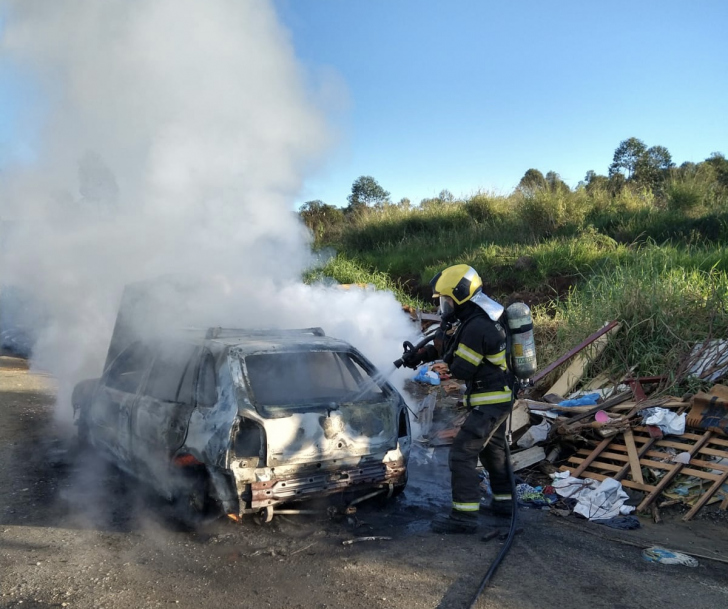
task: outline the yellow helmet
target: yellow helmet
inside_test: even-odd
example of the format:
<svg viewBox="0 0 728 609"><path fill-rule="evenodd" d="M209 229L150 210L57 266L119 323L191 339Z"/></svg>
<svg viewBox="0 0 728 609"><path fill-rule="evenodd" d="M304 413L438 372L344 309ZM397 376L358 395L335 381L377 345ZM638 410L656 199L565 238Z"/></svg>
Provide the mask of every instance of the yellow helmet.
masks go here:
<svg viewBox="0 0 728 609"><path fill-rule="evenodd" d="M430 282L433 292L433 297L447 296L451 298L457 305L461 305L469 300L482 289L482 281L476 270L465 264L450 266L437 274Z"/></svg>

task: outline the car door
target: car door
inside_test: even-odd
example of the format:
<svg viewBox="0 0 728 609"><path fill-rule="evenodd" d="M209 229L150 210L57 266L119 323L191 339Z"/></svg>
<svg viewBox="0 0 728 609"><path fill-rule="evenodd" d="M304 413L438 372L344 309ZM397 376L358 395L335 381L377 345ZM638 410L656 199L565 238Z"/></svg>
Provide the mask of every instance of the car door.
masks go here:
<svg viewBox="0 0 728 609"><path fill-rule="evenodd" d="M166 475L167 467L172 456L184 443L191 413L194 405L193 392L195 381L199 366L199 348L190 344L169 342L155 350L154 361L149 375L134 407L131 430L131 450L136 468L141 476L154 480Z"/></svg>
<svg viewBox="0 0 728 609"><path fill-rule="evenodd" d="M136 342L120 353L105 372L89 409L89 439L93 445L115 461L123 469L129 469L131 465L129 450L130 417L139 390L148 373L152 360L152 354L149 348L141 342Z"/></svg>

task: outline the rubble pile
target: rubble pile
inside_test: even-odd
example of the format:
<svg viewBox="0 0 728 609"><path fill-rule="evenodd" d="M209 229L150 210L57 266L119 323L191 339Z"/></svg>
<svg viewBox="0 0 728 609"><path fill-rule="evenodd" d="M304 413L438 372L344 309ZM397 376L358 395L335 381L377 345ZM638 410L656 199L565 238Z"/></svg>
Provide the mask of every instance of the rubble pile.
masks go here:
<svg viewBox="0 0 728 609"><path fill-rule="evenodd" d="M682 519L690 521L704 506L719 503L719 510L728 510L728 386L719 383L728 375L728 341L709 341L695 346L681 368L711 387L706 391L677 397L666 393L667 375L652 377L624 377L614 384L605 373L583 383L585 371L619 330L619 324L613 321L536 375L532 387L520 392L508 424L513 469L520 481L518 493L519 503L551 510L561 517L574 513L602 524L626 529L639 527L639 521L629 513L649 514L659 523L661 508L681 504L687 507ZM451 444L467 414L462 399L466 387L450 377L446 364L438 362L420 368L407 389L420 400L416 416L421 420L415 440L430 447ZM566 368L554 384L544 390L538 383L563 364Z"/></svg>

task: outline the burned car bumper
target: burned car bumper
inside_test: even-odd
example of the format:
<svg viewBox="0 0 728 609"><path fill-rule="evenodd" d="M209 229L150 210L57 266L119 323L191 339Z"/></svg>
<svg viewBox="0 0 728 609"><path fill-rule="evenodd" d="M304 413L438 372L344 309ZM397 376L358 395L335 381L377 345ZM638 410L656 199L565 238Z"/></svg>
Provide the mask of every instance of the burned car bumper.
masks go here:
<svg viewBox="0 0 728 609"><path fill-rule="evenodd" d="M347 465L337 464L334 469L327 470L323 464L284 468L246 468L244 460L231 464L240 506L239 515L258 512L262 510L286 503L307 500L344 492L363 492L375 489L396 489L405 486L407 479L406 457L397 448L378 461Z"/></svg>

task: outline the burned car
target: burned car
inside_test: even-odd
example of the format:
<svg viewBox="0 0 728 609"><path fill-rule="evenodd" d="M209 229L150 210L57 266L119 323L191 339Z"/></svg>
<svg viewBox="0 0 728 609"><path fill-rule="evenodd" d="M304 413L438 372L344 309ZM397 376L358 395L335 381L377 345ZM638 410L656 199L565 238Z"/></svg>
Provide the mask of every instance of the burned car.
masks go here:
<svg viewBox="0 0 728 609"><path fill-rule="evenodd" d="M126 473L148 484L177 505L187 519L203 513L224 513L237 520L248 514L259 514L269 521L280 505L344 492L352 499L378 494L390 497L405 488L411 436L405 401L389 383L380 379L374 366L363 355L346 342L326 336L320 328L293 330L246 330L213 328L203 332L190 331L153 340L135 339L122 348L113 340L102 377L80 382L74 389L73 404L79 437Z"/></svg>

